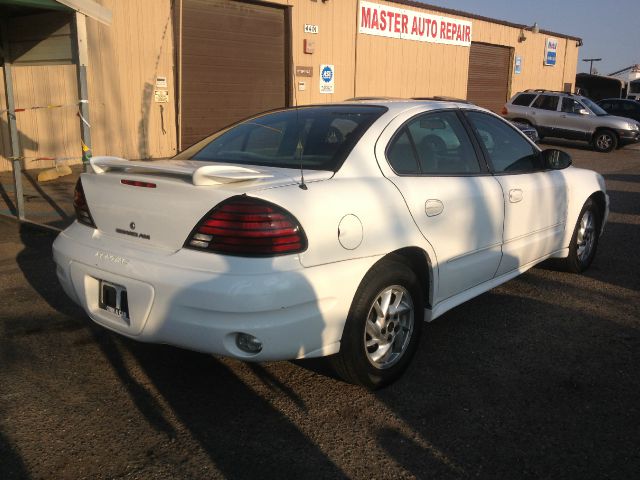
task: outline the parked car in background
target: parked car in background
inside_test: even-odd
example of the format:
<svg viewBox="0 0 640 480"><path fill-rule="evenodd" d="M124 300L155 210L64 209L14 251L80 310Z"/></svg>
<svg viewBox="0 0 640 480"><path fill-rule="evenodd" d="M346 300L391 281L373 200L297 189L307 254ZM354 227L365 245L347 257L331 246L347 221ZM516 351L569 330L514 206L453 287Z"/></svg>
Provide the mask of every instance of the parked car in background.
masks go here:
<svg viewBox="0 0 640 480"><path fill-rule="evenodd" d="M282 360L328 356L344 379L375 389L393 381L405 370L418 345L423 320L433 320L458 305L513 278L549 257L561 258L568 270L581 273L591 265L610 208L603 178L595 172L571 167L569 154L558 150L541 150L504 119L474 105L453 102L374 100L284 109L259 115L213 134L169 160L133 161L111 157L91 158L92 173L83 173L77 183L74 204L78 220L58 236L53 246L58 278L68 296L80 305L94 322L128 337L252 361Z"/></svg>
<svg viewBox="0 0 640 480"><path fill-rule="evenodd" d="M528 123L524 123L516 121L512 121L511 123L524 133L529 139L535 143L538 143L539 139L540 139L537 130L532 125Z"/></svg>
<svg viewBox="0 0 640 480"><path fill-rule="evenodd" d="M540 138L553 137L590 142L596 151L609 152L624 145L640 141L640 127L637 122L621 117L610 115L594 102L585 97L568 93L539 90L528 90L516 94L504 107L502 113L506 118L517 122L530 124L537 130Z"/></svg>
<svg viewBox="0 0 640 480"><path fill-rule="evenodd" d="M615 98L611 98L598 101L597 104L608 113L616 116L630 118L640 123L640 102L635 100Z"/></svg>

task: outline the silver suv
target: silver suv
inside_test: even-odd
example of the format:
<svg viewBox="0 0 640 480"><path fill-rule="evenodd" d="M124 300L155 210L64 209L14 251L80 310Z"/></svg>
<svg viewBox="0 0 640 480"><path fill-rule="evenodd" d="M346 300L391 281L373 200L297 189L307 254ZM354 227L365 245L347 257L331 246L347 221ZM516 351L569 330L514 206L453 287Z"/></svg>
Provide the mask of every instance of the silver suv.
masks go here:
<svg viewBox="0 0 640 480"><path fill-rule="evenodd" d="M640 125L634 120L610 115L591 100L585 97L568 93L542 90L526 90L515 95L503 108L502 114L510 120L529 124L536 128L541 139L546 136L591 142L595 151L608 152L624 145L640 141Z"/></svg>

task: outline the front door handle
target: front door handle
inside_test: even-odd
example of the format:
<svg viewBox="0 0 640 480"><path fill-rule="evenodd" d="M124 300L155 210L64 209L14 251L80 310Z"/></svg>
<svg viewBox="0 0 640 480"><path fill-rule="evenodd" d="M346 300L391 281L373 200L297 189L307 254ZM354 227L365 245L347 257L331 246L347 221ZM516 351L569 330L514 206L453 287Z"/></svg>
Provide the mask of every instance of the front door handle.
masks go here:
<svg viewBox="0 0 640 480"><path fill-rule="evenodd" d="M509 192L509 201L512 203L516 203L520 202L523 198L523 194L522 190L518 189L511 189Z"/></svg>

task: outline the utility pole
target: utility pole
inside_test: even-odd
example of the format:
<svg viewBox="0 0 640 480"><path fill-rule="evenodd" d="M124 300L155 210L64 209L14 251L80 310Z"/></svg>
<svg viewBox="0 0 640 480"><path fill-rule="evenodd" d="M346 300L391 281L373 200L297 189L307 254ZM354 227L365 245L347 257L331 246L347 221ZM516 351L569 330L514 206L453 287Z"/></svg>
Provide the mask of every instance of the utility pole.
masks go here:
<svg viewBox="0 0 640 480"><path fill-rule="evenodd" d="M602 58L589 58L587 59L583 59L584 62L590 62L590 68L589 73L592 74L593 72L593 63L602 60Z"/></svg>

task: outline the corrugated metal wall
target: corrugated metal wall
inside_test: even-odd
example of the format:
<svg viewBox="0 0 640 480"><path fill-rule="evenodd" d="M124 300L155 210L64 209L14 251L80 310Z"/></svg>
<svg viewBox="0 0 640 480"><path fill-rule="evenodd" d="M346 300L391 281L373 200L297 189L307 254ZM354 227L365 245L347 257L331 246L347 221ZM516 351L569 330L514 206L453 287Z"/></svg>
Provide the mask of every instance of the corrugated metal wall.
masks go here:
<svg viewBox="0 0 640 480"><path fill-rule="evenodd" d="M179 8L181 0L98 0L113 11L113 24L109 27L88 19L89 51L89 84L93 148L94 154L108 154L131 158L165 157L176 153L177 139L175 93L175 65L172 16L172 7ZM304 0L274 0L268 3L291 6L292 55L294 66L313 66L313 77L294 77L292 97L300 104L332 102L355 96L381 95L402 97L444 95L464 98L467 94L470 48L371 36L357 33L358 0L334 0L327 2ZM565 83L574 83L578 57L576 40L560 38L557 55L558 64L553 67L543 66L546 34L526 31L527 41L518 42L520 29L472 18L473 41L513 48L514 55L522 57L522 73L516 76L510 64L510 88L507 96L527 88L563 89ZM14 83L21 106L35 104L63 92L72 100L74 76L61 65L51 70L14 70ZM46 112L39 112L24 130L26 135L36 135L37 148L28 151L36 156L79 155L78 134L73 124L78 118L65 117L63 133L56 129L40 128L49 122ZM335 68L335 94L319 93L319 64L333 64ZM167 77L169 102L164 104L154 102L155 79L160 76ZM443 13L377 0L379 4L424 11L438 15ZM315 42L315 51L312 55L303 53L304 38ZM0 152L0 169L10 169L6 148ZM304 33L305 23L319 26L318 35ZM1 143L6 144L4 127L0 121ZM301 81L305 83L305 91L296 88ZM29 82L47 83L46 89ZM455 18L469 18L446 14ZM30 69L43 67L19 67Z"/></svg>
<svg viewBox="0 0 640 480"><path fill-rule="evenodd" d="M181 139L181 148L185 148L225 126L259 112L286 106L289 86L288 26L285 8L241 3L225 0L183 0L181 27L181 60L182 76L180 93L182 108L180 135Z"/></svg>
<svg viewBox="0 0 640 480"><path fill-rule="evenodd" d="M511 59L511 49L507 47L477 43L473 41L470 50L468 81L466 98L473 103L488 109L496 113L500 112L509 93L509 86Z"/></svg>

